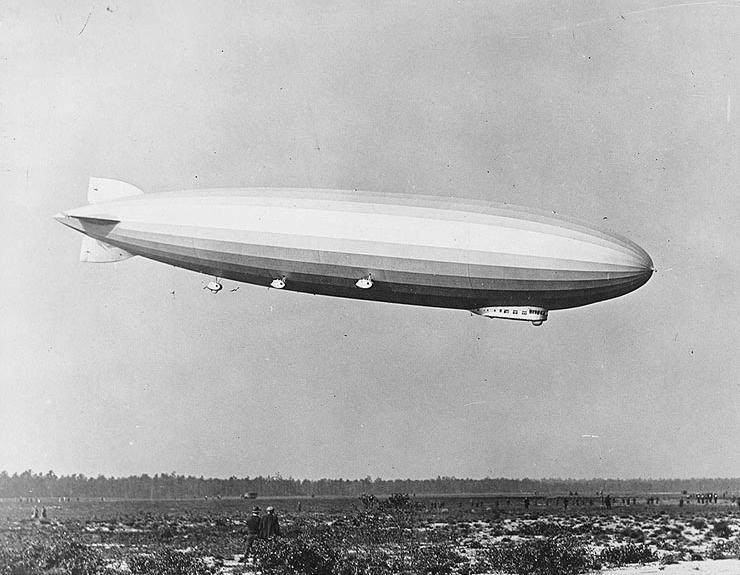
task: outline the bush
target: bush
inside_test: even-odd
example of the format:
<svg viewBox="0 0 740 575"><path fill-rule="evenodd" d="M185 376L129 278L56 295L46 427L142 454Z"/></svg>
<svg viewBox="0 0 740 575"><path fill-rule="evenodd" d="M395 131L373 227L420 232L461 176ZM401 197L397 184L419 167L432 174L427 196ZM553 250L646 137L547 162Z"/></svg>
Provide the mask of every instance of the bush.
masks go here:
<svg viewBox="0 0 740 575"><path fill-rule="evenodd" d="M719 520L714 523L712 528L714 535L718 537L727 539L732 536L732 530L728 521L726 520Z"/></svg>
<svg viewBox="0 0 740 575"><path fill-rule="evenodd" d="M639 528L635 527L626 527L621 530L621 534L626 537L642 542L645 542L646 536L643 530Z"/></svg>
<svg viewBox="0 0 740 575"><path fill-rule="evenodd" d="M490 548L476 555L475 572L479 573L497 570L524 575L574 575L600 569L600 563L584 545L572 538L564 538L555 537L509 544Z"/></svg>
<svg viewBox="0 0 740 575"><path fill-rule="evenodd" d="M343 556L337 560L333 573L337 575L356 575L360 573L371 573L375 575L395 575L401 573L405 575L445 575L468 572L467 559L446 545L428 545L430 546L390 550L367 547L356 549L347 550Z"/></svg>
<svg viewBox="0 0 740 575"><path fill-rule="evenodd" d="M412 506L412 502L410 497L408 494L400 493L395 493L390 495L387 501L387 506L392 509L406 509Z"/></svg>
<svg viewBox="0 0 740 575"><path fill-rule="evenodd" d="M735 540L715 542L708 550L706 555L710 559L740 558L740 540L736 539Z"/></svg>
<svg viewBox="0 0 740 575"><path fill-rule="evenodd" d="M266 575L291 574L320 575L330 575L333 571L337 559L335 551L329 546L318 541L307 541L301 538L290 539L282 538L275 538L265 541L260 541L255 547L255 555L258 563Z"/></svg>
<svg viewBox="0 0 740 575"><path fill-rule="evenodd" d="M133 575L208 575L217 573L217 568L205 562L201 556L191 552L179 551L166 547L162 547L150 553L130 555L126 561Z"/></svg>
<svg viewBox="0 0 740 575"><path fill-rule="evenodd" d="M528 524L524 524L519 528L518 533L519 535L528 536L540 536L553 537L558 535L562 532L562 528L558 524L546 521L539 520Z"/></svg>
<svg viewBox="0 0 740 575"><path fill-rule="evenodd" d="M97 551L83 544L71 540L67 533L54 533L22 546L8 546L0 547L0 575L40 575L52 572L58 572L71 575L95 575L103 569L103 559Z"/></svg>
<svg viewBox="0 0 740 575"><path fill-rule="evenodd" d="M695 529L700 530L707 528L707 524L706 520L702 517L697 517L692 519L690 523Z"/></svg>
<svg viewBox="0 0 740 575"><path fill-rule="evenodd" d="M425 575L446 575L453 572L454 568L467 560L453 549L445 545L434 545L430 546L417 548L413 551L411 561L413 568L413 572Z"/></svg>
<svg viewBox="0 0 740 575"><path fill-rule="evenodd" d="M651 548L645 545L637 545L633 543L629 543L625 545L613 546L606 546L598 555L600 561L611 566L617 567L627 565L640 563L641 564L656 561L657 557Z"/></svg>
<svg viewBox="0 0 740 575"><path fill-rule="evenodd" d="M673 553L669 552L662 556L659 563L662 565L668 565L677 564L682 558L679 553Z"/></svg>
<svg viewBox="0 0 740 575"><path fill-rule="evenodd" d="M375 495L369 494L364 494L359 497L364 509L375 509L379 506L379 501Z"/></svg>

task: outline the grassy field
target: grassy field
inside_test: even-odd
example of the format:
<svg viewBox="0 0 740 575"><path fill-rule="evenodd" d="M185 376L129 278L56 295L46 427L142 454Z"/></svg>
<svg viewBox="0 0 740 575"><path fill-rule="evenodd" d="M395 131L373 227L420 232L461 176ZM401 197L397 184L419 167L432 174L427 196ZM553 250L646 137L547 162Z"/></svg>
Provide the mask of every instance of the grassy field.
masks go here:
<svg viewBox="0 0 740 575"><path fill-rule="evenodd" d="M740 511L728 503L678 506L676 499L662 497L659 504L646 505L644 495L630 506L621 497L607 510L601 498L570 498L566 509L563 499L528 499L528 509L522 497L505 496L473 497L400 497L390 498L300 498L246 500L226 499L163 501L46 501L30 503L16 500L0 502L0 575L84 575L96 573L176 574L307 573L359 574L422 573L430 575L492 573L562 574L593 572L603 568L642 563L734 558L739 557ZM259 542L252 557L242 563L245 523L253 504L276 507L284 537ZM34 505L47 507L46 519L30 519Z"/></svg>

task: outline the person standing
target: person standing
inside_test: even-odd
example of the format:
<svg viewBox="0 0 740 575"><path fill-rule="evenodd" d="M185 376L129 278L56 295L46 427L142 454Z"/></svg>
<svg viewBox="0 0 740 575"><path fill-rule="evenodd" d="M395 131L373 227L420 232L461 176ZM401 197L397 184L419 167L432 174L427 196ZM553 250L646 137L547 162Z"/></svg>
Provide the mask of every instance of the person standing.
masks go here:
<svg viewBox="0 0 740 575"><path fill-rule="evenodd" d="M259 538L261 525L260 508L254 505L251 516L247 519L246 524L247 531L244 560L250 555L254 542Z"/></svg>
<svg viewBox="0 0 740 575"><path fill-rule="evenodd" d="M274 508L270 506L266 508L267 514L261 519L260 536L264 539L269 539L274 536L279 536L281 535L279 522L277 517L274 512Z"/></svg>

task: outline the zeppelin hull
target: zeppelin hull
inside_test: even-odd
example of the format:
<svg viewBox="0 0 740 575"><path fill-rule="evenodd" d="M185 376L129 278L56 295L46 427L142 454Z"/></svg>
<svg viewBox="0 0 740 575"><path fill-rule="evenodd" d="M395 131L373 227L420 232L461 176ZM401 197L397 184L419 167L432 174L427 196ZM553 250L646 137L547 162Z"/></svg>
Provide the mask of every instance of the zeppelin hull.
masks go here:
<svg viewBox="0 0 740 575"><path fill-rule="evenodd" d="M542 212L476 202L432 198L314 190L215 190L147 195L89 206L66 213L66 223L90 236L131 253L187 269L247 283L267 286L277 278L283 278L287 290L342 297L428 306L469 309L491 306L538 306L549 310L575 307L624 295L644 284L652 275L652 260L639 246L620 236ZM372 278L371 289L359 289L355 283L362 277Z"/></svg>

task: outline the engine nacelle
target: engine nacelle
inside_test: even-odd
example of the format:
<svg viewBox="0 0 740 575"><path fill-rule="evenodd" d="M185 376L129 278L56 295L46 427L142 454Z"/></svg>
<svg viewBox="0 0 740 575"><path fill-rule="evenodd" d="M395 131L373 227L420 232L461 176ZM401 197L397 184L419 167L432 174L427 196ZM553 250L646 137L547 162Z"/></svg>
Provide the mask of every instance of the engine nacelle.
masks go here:
<svg viewBox="0 0 740 575"><path fill-rule="evenodd" d="M532 324L538 326L548 319L548 311L543 308L535 306L491 306L489 307L484 307L471 310L475 314L491 318L497 318L532 322Z"/></svg>
<svg viewBox="0 0 740 575"><path fill-rule="evenodd" d="M358 280L355 284L358 288L363 289L368 289L372 287L373 286L373 282L370 275L367 276L362 278Z"/></svg>

